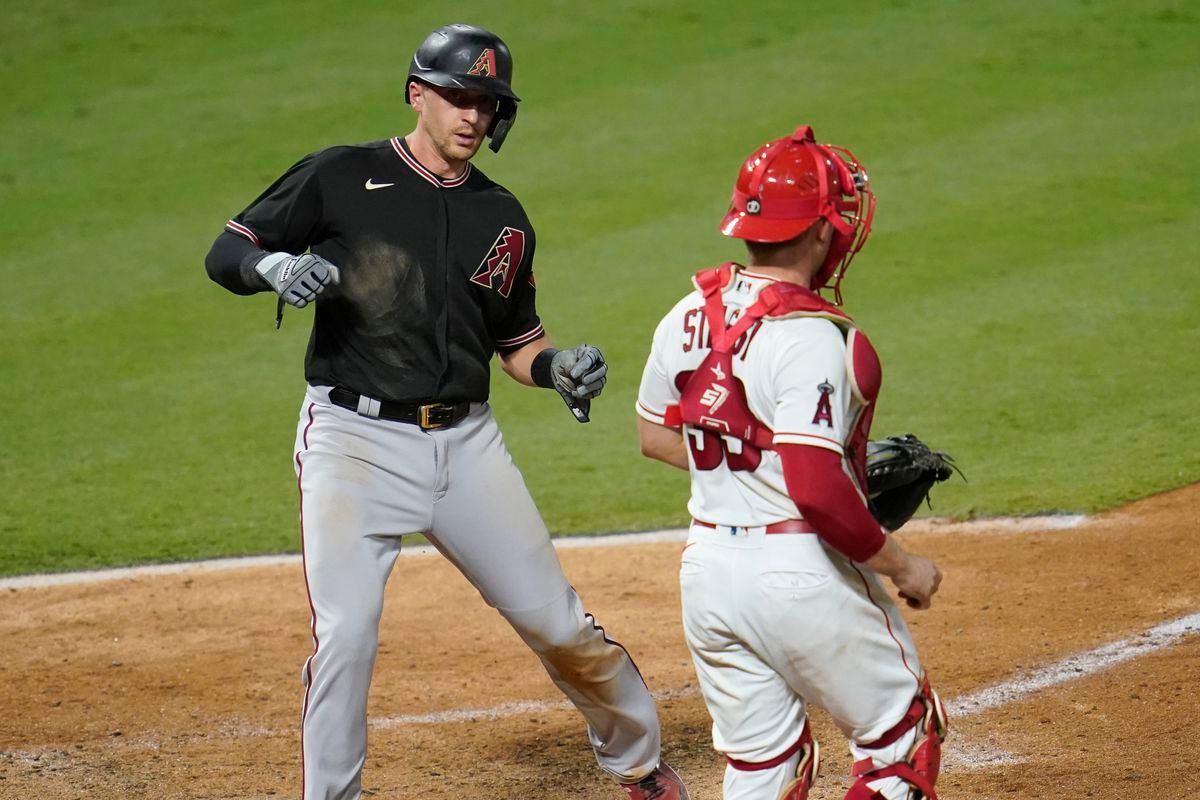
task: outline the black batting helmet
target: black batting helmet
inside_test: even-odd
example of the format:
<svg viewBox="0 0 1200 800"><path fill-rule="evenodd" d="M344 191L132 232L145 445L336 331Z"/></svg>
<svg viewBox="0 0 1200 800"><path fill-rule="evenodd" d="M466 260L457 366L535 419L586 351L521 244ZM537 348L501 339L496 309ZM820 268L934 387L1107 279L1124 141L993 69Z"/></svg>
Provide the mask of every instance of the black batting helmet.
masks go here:
<svg viewBox="0 0 1200 800"><path fill-rule="evenodd" d="M491 139L490 148L497 152L515 120L518 99L511 87L513 65L511 54L506 44L496 35L478 26L457 23L444 26L428 34L414 54L405 84L404 101L409 104L408 86L415 80L441 87L477 91L496 97L498 102L497 109L487 134Z"/></svg>

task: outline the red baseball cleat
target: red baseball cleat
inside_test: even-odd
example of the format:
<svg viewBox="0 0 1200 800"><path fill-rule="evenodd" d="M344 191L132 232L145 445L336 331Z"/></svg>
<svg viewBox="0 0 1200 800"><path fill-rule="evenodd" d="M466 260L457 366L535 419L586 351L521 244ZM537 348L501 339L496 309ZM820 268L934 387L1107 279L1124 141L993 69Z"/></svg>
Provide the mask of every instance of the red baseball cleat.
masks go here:
<svg viewBox="0 0 1200 800"><path fill-rule="evenodd" d="M620 784L630 800L690 800L688 791L683 781L675 771L665 761L660 761L657 767L644 778L635 783Z"/></svg>

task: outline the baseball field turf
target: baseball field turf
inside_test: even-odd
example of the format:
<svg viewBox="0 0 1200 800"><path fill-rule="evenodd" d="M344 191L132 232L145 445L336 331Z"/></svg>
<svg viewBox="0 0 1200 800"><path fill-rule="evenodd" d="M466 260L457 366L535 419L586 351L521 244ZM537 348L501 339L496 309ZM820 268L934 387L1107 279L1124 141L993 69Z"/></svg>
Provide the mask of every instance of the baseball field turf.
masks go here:
<svg viewBox="0 0 1200 800"><path fill-rule="evenodd" d="M597 343L612 362L611 380L587 427L578 425L552 393L516 387L496 369L493 402L508 442L552 530L561 534L674 526L685 521L686 477L638 455L632 406L653 327L700 267L741 256L740 245L715 231L741 159L758 144L808 122L821 140L847 145L867 164L879 199L874 234L846 280L847 308L877 343L886 369L875 434L913 432L956 457L968 477L936 488L932 514L962 516L1100 509L1200 479L1200 368L1200 155L1200 12L1186 1L893 2L851 4L684 2L458 2L450 19L431 5L308 2L176 4L48 0L8 10L0 35L0 66L6 76L0 157L0 387L0 574L297 549L296 492L290 459L310 313L290 309L279 332L273 329L274 297L235 298L206 279L202 258L225 221L301 155L325 146L407 133L413 120L400 95L411 51L426 31L451 20L479 23L500 33L513 48L521 115L500 156L482 152L477 165L520 197L538 231L538 306L559 344Z"/></svg>

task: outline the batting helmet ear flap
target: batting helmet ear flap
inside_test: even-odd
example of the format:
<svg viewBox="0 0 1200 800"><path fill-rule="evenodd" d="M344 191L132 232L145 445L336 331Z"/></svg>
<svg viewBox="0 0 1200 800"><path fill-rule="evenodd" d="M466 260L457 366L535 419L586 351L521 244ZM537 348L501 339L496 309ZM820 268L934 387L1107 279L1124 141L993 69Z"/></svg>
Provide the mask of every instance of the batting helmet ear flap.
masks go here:
<svg viewBox="0 0 1200 800"><path fill-rule="evenodd" d="M502 96L499 100L495 115L487 132L490 139L489 147L494 152L498 152L508 132L514 123L518 108L516 102Z"/></svg>

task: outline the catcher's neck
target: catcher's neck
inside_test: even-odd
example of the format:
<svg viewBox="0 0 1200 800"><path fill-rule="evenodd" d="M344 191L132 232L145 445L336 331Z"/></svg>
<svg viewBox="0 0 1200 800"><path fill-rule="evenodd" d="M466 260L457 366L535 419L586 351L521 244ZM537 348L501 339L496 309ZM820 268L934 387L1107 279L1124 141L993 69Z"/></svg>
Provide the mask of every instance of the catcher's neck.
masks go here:
<svg viewBox="0 0 1200 800"><path fill-rule="evenodd" d="M777 280L797 284L810 289L814 272L792 266L779 266L757 262L750 258L747 268L756 273Z"/></svg>
<svg viewBox="0 0 1200 800"><path fill-rule="evenodd" d="M798 284L806 288L811 288L812 282L822 267L831 242L832 227L823 218L795 238L781 243L774 244L747 242L748 261L746 266L755 272L779 280Z"/></svg>

